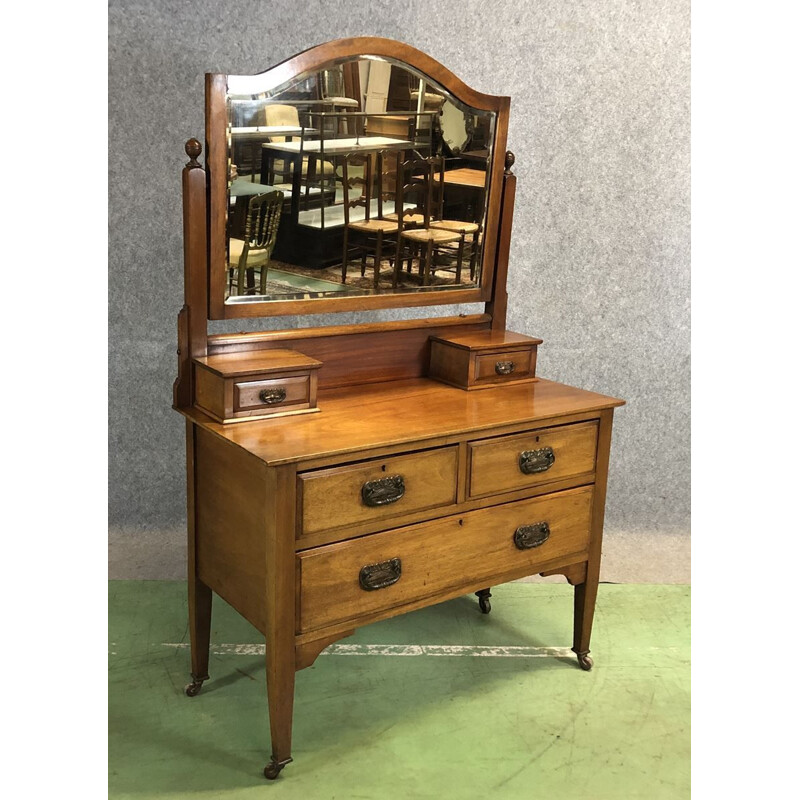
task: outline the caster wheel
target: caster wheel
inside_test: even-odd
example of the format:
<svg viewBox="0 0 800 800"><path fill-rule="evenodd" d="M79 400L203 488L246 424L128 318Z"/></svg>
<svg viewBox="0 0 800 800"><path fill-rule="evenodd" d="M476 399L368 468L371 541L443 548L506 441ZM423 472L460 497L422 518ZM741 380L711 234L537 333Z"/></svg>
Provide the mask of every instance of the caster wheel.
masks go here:
<svg viewBox="0 0 800 800"><path fill-rule="evenodd" d="M266 779L271 780L277 779L280 773L285 766L293 760L290 758L280 762L272 760L270 762L264 769L264 775Z"/></svg>
<svg viewBox="0 0 800 800"><path fill-rule="evenodd" d="M476 591L476 596L478 597L480 610L484 614L489 614L491 610L491 603L489 599L491 596L490 589Z"/></svg>
<svg viewBox="0 0 800 800"><path fill-rule="evenodd" d="M589 657L588 653L578 653L577 655L578 663L581 669L585 671L590 671L593 666L593 660Z"/></svg>
<svg viewBox="0 0 800 800"><path fill-rule="evenodd" d="M186 685L184 690L186 695L190 697L197 696L200 692L204 681L208 679L208 677L198 678L192 675L192 682Z"/></svg>

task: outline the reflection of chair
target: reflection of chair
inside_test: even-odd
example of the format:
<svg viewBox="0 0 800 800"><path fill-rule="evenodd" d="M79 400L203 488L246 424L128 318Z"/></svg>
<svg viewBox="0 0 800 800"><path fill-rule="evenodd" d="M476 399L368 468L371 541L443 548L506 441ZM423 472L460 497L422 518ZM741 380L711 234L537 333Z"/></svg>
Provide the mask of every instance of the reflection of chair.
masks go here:
<svg viewBox="0 0 800 800"><path fill-rule="evenodd" d="M280 104L265 105L265 125L269 127L278 126L285 126L300 127L298 107ZM291 182L290 165L285 159L275 159L272 163L272 174L262 177L262 183L275 184L276 175L281 174L280 183ZM314 158L310 170L312 181L318 170L322 177L334 176L334 167L330 162L324 161ZM303 155L301 177L306 180L309 176L309 155ZM269 136L269 141L275 143L285 142L287 137L280 135ZM306 195L310 192L307 184Z"/></svg>
<svg viewBox="0 0 800 800"><path fill-rule="evenodd" d="M398 283L403 260L407 258L407 270L411 273L412 261L416 253L419 263L419 273L423 285L430 285L437 258L440 254L442 246L458 243L458 257L463 256L464 236L462 232L432 227L432 215L435 211L433 197L434 163L429 159L412 158L399 165L397 173L396 206L398 216L399 230L395 263L394 286ZM415 196L415 205L408 203L409 196Z"/></svg>
<svg viewBox="0 0 800 800"><path fill-rule="evenodd" d="M342 270L342 282L346 283L348 265L353 255L361 257L361 276L365 275L367 258L372 255L374 275L374 290L379 291L379 280L385 236L396 234L398 230L398 221L383 218L383 201L387 195L384 189L387 156L379 152L376 157L371 154L347 154L341 160L343 193L344 231ZM351 219L351 209L364 207L363 219ZM351 197L352 188L361 188L357 197ZM377 213L372 217L374 201ZM399 160L398 154L393 155Z"/></svg>
<svg viewBox="0 0 800 800"><path fill-rule="evenodd" d="M284 196L281 191L274 191L263 194L249 196L244 233L244 239L229 238L229 292L234 270L237 269L237 295L245 295L245 281L247 281L247 293L254 291L254 269L260 269L260 294L266 294L266 280L272 252L276 242Z"/></svg>
<svg viewBox="0 0 800 800"><path fill-rule="evenodd" d="M479 236L480 226L476 222L450 219L443 219L445 183L445 160L443 156L432 158L434 174L434 183L436 199L434 216L430 224L432 228L446 230L460 234L461 240L456 257L456 283L461 283L461 275L464 259L468 258L470 267L470 279L474 281L475 277L479 245Z"/></svg>

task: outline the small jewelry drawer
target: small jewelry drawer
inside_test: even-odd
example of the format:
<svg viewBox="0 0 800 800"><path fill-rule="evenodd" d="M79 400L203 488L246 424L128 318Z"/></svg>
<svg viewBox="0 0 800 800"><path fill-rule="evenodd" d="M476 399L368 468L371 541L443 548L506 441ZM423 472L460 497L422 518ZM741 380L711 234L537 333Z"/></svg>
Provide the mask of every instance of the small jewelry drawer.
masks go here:
<svg viewBox="0 0 800 800"><path fill-rule="evenodd" d="M217 355L194 359L195 405L217 421L228 423L316 411L317 373L322 363L293 350L278 349Z"/></svg>
<svg viewBox="0 0 800 800"><path fill-rule="evenodd" d="M299 537L332 532L329 541L343 537L341 530L352 536L387 526L387 519L393 526L397 517L427 509L450 505L456 503L458 449L456 445L408 454L394 455L355 464L298 474L298 505Z"/></svg>
<svg viewBox="0 0 800 800"><path fill-rule="evenodd" d="M468 470L469 474L468 497L473 498L523 489L532 486L579 477L587 482L594 479L598 424L593 421L535 430L525 433L476 441L468 443Z"/></svg>
<svg viewBox="0 0 800 800"><path fill-rule="evenodd" d="M302 375L268 380L240 382L234 384L234 410L238 411L258 409L264 411L278 408L283 409L300 404L308 405L310 397L310 375Z"/></svg>
<svg viewBox="0 0 800 800"><path fill-rule="evenodd" d="M447 338L431 337L431 349L429 377L468 390L487 388L499 385L535 381L535 375L537 348L542 340L510 332L481 331Z"/></svg>
<svg viewBox="0 0 800 800"><path fill-rule="evenodd" d="M593 487L589 486L479 510L298 552L300 590L298 632L302 633L377 613L460 587L468 591L487 585L536 573L562 558L574 557L576 561L586 557L590 534Z"/></svg>

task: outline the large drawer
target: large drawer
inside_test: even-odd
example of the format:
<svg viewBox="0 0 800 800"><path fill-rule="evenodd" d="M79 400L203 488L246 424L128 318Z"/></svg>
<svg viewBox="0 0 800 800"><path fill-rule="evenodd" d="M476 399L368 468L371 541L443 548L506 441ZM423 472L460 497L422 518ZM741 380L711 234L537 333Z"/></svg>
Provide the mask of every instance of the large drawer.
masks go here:
<svg viewBox="0 0 800 800"><path fill-rule="evenodd" d="M364 523L390 520L403 515L431 508L450 505L456 502L458 446L449 446L430 450L376 459L352 465L312 471L298 474L298 494L300 529L301 536L337 530Z"/></svg>
<svg viewBox="0 0 800 800"><path fill-rule="evenodd" d="M473 498L511 491L579 476L592 480L595 464L598 425L593 421L536 430L520 434L476 441L469 444L469 480L468 497Z"/></svg>
<svg viewBox="0 0 800 800"><path fill-rule="evenodd" d="M567 556L583 556L588 549L593 488L588 486L435 520L298 553L300 589L299 633L303 633L396 607L452 589L474 586L479 581L502 577L506 580L538 572L540 565Z"/></svg>

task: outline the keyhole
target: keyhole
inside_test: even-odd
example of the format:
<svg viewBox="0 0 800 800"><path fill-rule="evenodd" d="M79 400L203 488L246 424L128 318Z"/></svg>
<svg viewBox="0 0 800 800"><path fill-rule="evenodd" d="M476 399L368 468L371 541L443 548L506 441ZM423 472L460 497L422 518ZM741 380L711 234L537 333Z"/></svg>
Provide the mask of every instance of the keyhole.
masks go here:
<svg viewBox="0 0 800 800"><path fill-rule="evenodd" d="M386 470L386 466L385 464L381 466L381 469L384 473Z"/></svg>
<svg viewBox="0 0 800 800"><path fill-rule="evenodd" d="M539 436L536 436L535 441L538 442L539 442L540 438Z"/></svg>
<svg viewBox="0 0 800 800"><path fill-rule="evenodd" d="M459 526L463 526L464 522L463 519L459 519Z"/></svg>

